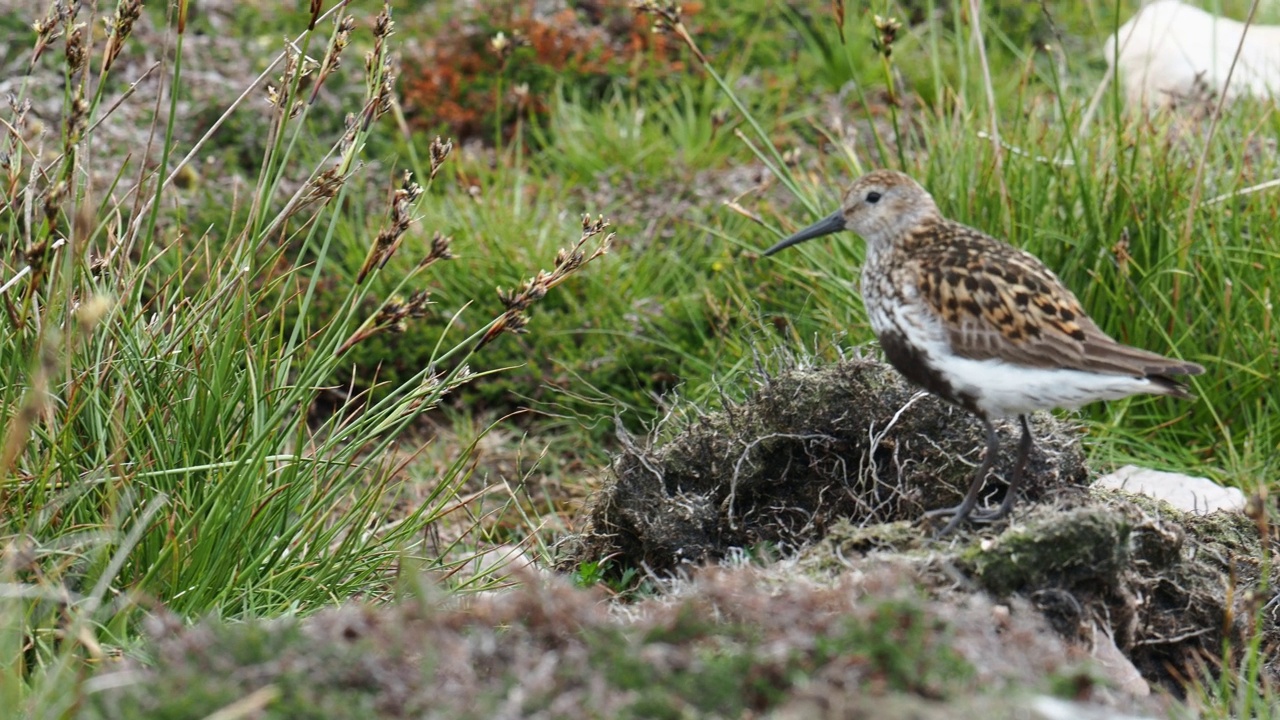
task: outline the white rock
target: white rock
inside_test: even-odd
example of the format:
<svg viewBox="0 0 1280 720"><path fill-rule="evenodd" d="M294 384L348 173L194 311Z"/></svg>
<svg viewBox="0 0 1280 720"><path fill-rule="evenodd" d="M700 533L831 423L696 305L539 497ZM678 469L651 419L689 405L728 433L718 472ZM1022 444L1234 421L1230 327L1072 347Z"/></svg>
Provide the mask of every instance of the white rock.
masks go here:
<svg viewBox="0 0 1280 720"><path fill-rule="evenodd" d="M1252 24L1246 34L1244 23L1214 15L1177 0L1158 0L1144 6L1107 41L1104 50L1109 63L1117 67L1129 104L1136 106L1154 107L1166 105L1181 98L1204 98L1210 91L1215 94L1225 93L1232 99L1245 96L1267 99L1280 98L1280 26ZM1228 89L1225 82L1243 33L1244 44ZM1116 63L1117 42L1120 57Z"/></svg>
<svg viewBox="0 0 1280 720"><path fill-rule="evenodd" d="M1117 490L1143 495L1167 502L1182 511L1197 514L1207 514L1220 510L1232 512L1242 511L1246 503L1245 495L1241 490L1222 486L1207 478L1154 470L1128 465L1096 480L1094 485L1101 488Z"/></svg>
<svg viewBox="0 0 1280 720"><path fill-rule="evenodd" d="M1032 698L1029 717L1039 720L1149 720L1148 716L1137 716L1124 713L1107 708L1083 704L1048 696L1039 696Z"/></svg>
<svg viewBox="0 0 1280 720"><path fill-rule="evenodd" d="M1106 672L1117 688L1133 696L1145 697L1151 694L1150 686L1129 658L1117 647L1113 638L1100 623L1095 621L1094 625L1092 657Z"/></svg>

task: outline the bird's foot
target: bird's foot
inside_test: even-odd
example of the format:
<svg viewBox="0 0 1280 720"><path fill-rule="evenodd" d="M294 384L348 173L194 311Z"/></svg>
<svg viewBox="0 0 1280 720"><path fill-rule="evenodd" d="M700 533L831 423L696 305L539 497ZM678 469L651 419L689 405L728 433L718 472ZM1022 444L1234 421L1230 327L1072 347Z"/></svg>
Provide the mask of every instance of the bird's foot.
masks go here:
<svg viewBox="0 0 1280 720"><path fill-rule="evenodd" d="M984 509L974 509L968 514L968 519L977 522L992 522L1002 519L1009 514L1009 511L1001 507ZM922 513L922 519L931 519L957 516L963 509L961 505L933 510Z"/></svg>
<svg viewBox="0 0 1280 720"><path fill-rule="evenodd" d="M922 519L928 521L937 518L950 517L950 521L934 534L935 540L947 536L970 517L972 509L972 504L963 503L953 507L936 509L923 514Z"/></svg>
<svg viewBox="0 0 1280 720"><path fill-rule="evenodd" d="M1011 504L1003 504L995 508L980 510L964 507L964 502L959 505L927 511L922 515L922 519L926 521L938 518L952 518L934 537L941 538L953 532L958 526L967 521L977 524L987 524L997 522L1005 518L1010 514Z"/></svg>
<svg viewBox="0 0 1280 720"><path fill-rule="evenodd" d="M1007 517L1010 513L1010 508L1001 506L994 509L978 511L971 514L970 519L972 522L985 524L997 522Z"/></svg>
<svg viewBox="0 0 1280 720"><path fill-rule="evenodd" d="M928 511L922 514L922 518L926 520L943 517L953 517L965 510L963 502L961 504L951 507L937 509Z"/></svg>

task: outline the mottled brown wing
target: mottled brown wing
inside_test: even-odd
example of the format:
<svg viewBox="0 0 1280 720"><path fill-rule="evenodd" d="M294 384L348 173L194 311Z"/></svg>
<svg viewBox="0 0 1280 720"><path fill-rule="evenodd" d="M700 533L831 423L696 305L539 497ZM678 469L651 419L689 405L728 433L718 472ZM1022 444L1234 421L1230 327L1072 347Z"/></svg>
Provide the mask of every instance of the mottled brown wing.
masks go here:
<svg viewBox="0 0 1280 720"><path fill-rule="evenodd" d="M917 250L920 296L950 325L949 339L954 353L972 359L999 359L1032 367L1059 368L1138 376L1161 376L1196 374L1203 371L1200 366L1120 344L1105 334L1084 312L1078 300L1043 263L1031 255L965 226L951 225L949 241Z"/></svg>

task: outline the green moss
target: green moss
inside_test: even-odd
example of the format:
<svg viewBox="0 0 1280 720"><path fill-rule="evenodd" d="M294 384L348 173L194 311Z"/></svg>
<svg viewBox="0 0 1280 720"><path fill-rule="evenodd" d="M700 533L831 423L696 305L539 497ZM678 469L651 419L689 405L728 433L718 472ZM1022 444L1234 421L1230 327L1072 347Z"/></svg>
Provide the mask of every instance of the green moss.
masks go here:
<svg viewBox="0 0 1280 720"><path fill-rule="evenodd" d="M846 553L854 552L863 553L877 549L891 549L901 552L920 546L925 538L914 521L904 521L858 526L846 521L833 526L824 541L833 546L831 550Z"/></svg>
<svg viewBox="0 0 1280 720"><path fill-rule="evenodd" d="M269 720L355 720L379 715L378 699L398 680L395 670L383 676L385 665L364 660L373 649L367 642L331 643L308 638L296 621L279 623L213 624L189 635L182 657L160 658L157 669L164 679L150 687L152 691L91 695L89 705L79 717L104 719L147 718L155 720L203 717L259 691L272 696L257 716Z"/></svg>
<svg viewBox="0 0 1280 720"><path fill-rule="evenodd" d="M983 540L962 553L960 558L988 590L1001 597L1026 587L1050 584L1073 585L1081 581L1094 578L1107 585L1113 583L1128 562L1130 526L1122 514L1108 509L1091 507L1067 512L1050 512L1038 515L1025 525L1016 524L993 540Z"/></svg>
<svg viewBox="0 0 1280 720"><path fill-rule="evenodd" d="M833 634L816 636L813 646L778 658L761 650L758 639L732 624L717 623L702 616L693 603L680 610L668 625L652 628L639 642L620 632L595 634L587 640L592 649L592 665L602 669L611 686L639 694L630 708L630 717L687 717L690 711L733 717L747 710L766 710L781 701L795 683L822 671L828 664L865 666L864 675L883 681L890 690L943 698L970 681L974 669L948 645L950 636L947 626L912 600L887 600L872 607L868 617L850 618L835 625ZM680 662L649 661L644 657L681 657Z"/></svg>
<svg viewBox="0 0 1280 720"><path fill-rule="evenodd" d="M683 643L702 639L713 634L726 634L726 629L723 625L719 625L711 618L707 618L692 605L684 605L679 610L672 624L656 626L645 635L645 643Z"/></svg>
<svg viewBox="0 0 1280 720"><path fill-rule="evenodd" d="M602 669L610 684L621 690L638 693L638 697L630 707L628 715L632 717L684 717L690 709L736 716L746 709L750 697L769 703L780 697L789 683L785 676L758 672L770 659L758 656L754 643L740 643L730 637L732 630L708 621L693 621L692 606L681 611L675 626L668 632L650 632L644 641L636 642L619 633L608 633L589 639L592 649L592 664ZM660 656L663 647L683 645L695 641L691 661L659 666L643 659L645 646L654 648ZM686 661L690 655L679 653Z"/></svg>
<svg viewBox="0 0 1280 720"><path fill-rule="evenodd" d="M972 666L948 645L949 633L944 622L927 614L918 603L908 600L888 600L880 602L873 610L869 619L847 620L840 634L817 640L817 656L821 662L844 658L854 658L865 662L872 676L883 680L891 690L914 693L931 698L945 697L968 683L974 672Z"/></svg>

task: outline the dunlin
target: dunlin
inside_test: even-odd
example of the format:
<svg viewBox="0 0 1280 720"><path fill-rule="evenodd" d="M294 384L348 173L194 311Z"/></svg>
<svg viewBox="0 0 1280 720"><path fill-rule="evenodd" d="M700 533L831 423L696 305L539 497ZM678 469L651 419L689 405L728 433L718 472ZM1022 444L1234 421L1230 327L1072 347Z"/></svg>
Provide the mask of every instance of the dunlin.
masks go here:
<svg viewBox="0 0 1280 720"><path fill-rule="evenodd" d="M869 321L890 364L911 382L975 415L985 425L987 451L960 505L928 512L925 517L952 517L938 535L948 534L971 515L1000 446L992 419L1017 416L1022 432L1007 492L999 508L972 516L978 521L994 521L1006 516L1015 502L1033 440L1026 416L1035 410L1078 407L1094 401L1117 399L1140 393L1191 397L1176 377L1203 373L1203 367L1122 344L1107 336L1084 312L1078 300L1038 258L980 231L943 217L930 194L906 174L879 169L855 181L845 194L841 210L767 249L765 256L807 240L844 230L854 230L867 244L860 284Z"/></svg>

